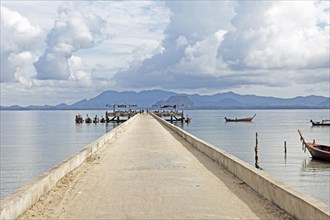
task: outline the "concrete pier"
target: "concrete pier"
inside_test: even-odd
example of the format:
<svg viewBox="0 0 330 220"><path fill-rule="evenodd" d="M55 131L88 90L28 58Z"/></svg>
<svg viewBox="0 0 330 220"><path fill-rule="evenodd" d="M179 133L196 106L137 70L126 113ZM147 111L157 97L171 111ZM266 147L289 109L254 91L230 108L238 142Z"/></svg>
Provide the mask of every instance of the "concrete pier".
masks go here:
<svg viewBox="0 0 330 220"><path fill-rule="evenodd" d="M140 114L132 119L131 123L123 128L119 134L104 148L100 150L89 165L78 169L72 176L72 180L66 182L67 186L65 191L59 193L51 192L41 199L41 203L37 204L23 215L21 219L41 218L64 219L290 219L290 216L260 196L236 177L195 149L172 131L168 130L149 114ZM57 190L61 191L64 186L59 185Z"/></svg>
<svg viewBox="0 0 330 220"><path fill-rule="evenodd" d="M49 172L50 174L39 178L35 182L24 188L1 206L1 219L9 218L22 209L22 198L26 198L23 204L28 204L26 200L35 196L34 191L44 189L48 186L50 181L54 182L54 169L67 173L50 191L46 191L33 206L24 213L18 219L291 219L292 217L300 219L329 219L329 209L323 204L307 196L293 190L251 166L172 125L147 113L143 113L135 116L125 123L99 139L93 144ZM87 158L81 166L70 166L66 171L62 170L77 159ZM95 146L97 150L91 150ZM277 207L282 207L285 211Z"/></svg>

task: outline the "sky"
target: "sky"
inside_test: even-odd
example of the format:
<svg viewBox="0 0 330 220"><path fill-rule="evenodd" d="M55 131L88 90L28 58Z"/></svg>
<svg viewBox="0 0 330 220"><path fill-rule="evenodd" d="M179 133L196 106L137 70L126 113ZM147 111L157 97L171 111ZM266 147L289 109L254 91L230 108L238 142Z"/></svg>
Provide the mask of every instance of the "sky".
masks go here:
<svg viewBox="0 0 330 220"><path fill-rule="evenodd" d="M20 105L54 105L62 103L71 104L85 98L90 99L107 90L124 91L137 91L156 89L193 94L213 94L231 91L241 94L251 94L287 98L312 95L330 96L329 48L330 22L329 1L163 1L7 1L1 0L1 70L0 74L1 98L0 102L1 106Z"/></svg>

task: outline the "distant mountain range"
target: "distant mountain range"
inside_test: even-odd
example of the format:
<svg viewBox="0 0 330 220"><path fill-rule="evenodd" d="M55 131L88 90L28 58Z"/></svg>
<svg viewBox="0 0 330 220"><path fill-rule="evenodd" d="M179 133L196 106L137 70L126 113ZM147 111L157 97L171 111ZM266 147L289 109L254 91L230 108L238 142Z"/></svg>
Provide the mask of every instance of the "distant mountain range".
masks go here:
<svg viewBox="0 0 330 220"><path fill-rule="evenodd" d="M159 109L161 105L175 105L180 108L185 109L330 109L330 97L317 96L311 95L312 96L290 98L286 99L282 98L270 97L251 95L242 95L231 92L221 93L210 95L187 94L171 92L160 90L147 90L139 92L126 91L122 92L110 91L106 91L91 99L84 99L73 104L69 105L63 103L55 106L46 105L42 106L31 106L23 107L16 105L7 107L5 106L1 106L1 110L57 110L108 109L112 109L109 105L132 104L137 105L136 109L146 108Z"/></svg>

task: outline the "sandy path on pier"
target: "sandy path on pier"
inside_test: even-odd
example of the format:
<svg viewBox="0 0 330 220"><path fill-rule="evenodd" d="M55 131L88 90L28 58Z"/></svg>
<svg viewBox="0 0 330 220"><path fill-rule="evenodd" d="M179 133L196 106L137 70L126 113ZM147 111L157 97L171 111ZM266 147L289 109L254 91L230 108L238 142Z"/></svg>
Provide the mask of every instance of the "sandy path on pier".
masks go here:
<svg viewBox="0 0 330 220"><path fill-rule="evenodd" d="M147 114L140 114L128 125L104 148L78 168L61 180L54 189L45 195L30 209L23 215L19 219L290 219L290 216L260 196L245 184L216 163L194 148L171 131L165 128L151 116Z"/></svg>

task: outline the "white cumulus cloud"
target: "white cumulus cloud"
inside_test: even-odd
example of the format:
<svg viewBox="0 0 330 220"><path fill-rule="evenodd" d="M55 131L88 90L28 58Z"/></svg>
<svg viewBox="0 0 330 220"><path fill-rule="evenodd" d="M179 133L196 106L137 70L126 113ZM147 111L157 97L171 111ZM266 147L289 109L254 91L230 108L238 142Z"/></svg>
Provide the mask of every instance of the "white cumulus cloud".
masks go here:
<svg viewBox="0 0 330 220"><path fill-rule="evenodd" d="M225 34L228 31L220 30L214 34L204 39L186 47L184 52L184 56L175 67L178 72L185 73L189 75L197 75L204 74L212 76L217 76L219 72L219 69L226 69L226 65L222 66L223 64L218 62L217 55L217 50L221 43Z"/></svg>
<svg viewBox="0 0 330 220"><path fill-rule="evenodd" d="M311 1L268 1L266 2L239 2L235 10L236 14L232 21L234 29L227 33L223 42L218 51L218 55L230 68L235 70L250 69L296 69L327 68L329 60L329 9L324 11L324 3L319 3ZM319 27L320 22L324 28Z"/></svg>
<svg viewBox="0 0 330 220"><path fill-rule="evenodd" d="M77 52L78 50L90 48L94 46L98 35L100 34L106 22L98 15L91 13L83 12L78 9L79 5L73 4L72 4L58 8L59 15L59 19L55 22L54 26L47 37L47 47L43 55L39 57L38 61L34 63L37 73L37 79L45 80L49 79L60 80L67 80L70 76L70 70L68 60L74 52Z"/></svg>
<svg viewBox="0 0 330 220"><path fill-rule="evenodd" d="M1 6L1 75L1 82L11 82L24 78L27 73L27 69L31 70L32 63L35 59L34 52L43 47L43 35L41 30L39 26L34 26L30 23L28 19L17 12L11 10L3 6Z"/></svg>

